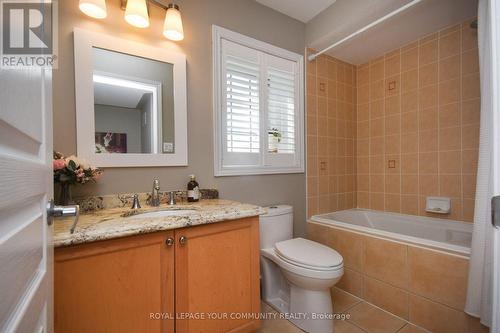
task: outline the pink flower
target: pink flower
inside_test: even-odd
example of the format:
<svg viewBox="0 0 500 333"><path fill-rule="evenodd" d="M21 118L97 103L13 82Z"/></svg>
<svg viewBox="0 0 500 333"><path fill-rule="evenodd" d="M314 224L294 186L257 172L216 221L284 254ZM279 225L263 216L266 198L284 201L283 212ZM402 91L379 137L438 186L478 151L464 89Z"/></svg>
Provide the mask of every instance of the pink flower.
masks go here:
<svg viewBox="0 0 500 333"><path fill-rule="evenodd" d="M53 169L55 170L59 170L65 168L66 164L65 166L65 161L62 159L56 159L58 160L53 160Z"/></svg>

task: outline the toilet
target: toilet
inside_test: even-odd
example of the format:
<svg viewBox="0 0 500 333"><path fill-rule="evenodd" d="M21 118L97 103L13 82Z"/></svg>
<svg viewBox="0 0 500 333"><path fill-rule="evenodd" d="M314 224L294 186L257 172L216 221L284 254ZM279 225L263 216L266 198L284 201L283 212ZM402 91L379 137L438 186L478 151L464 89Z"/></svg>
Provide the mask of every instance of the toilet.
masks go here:
<svg viewBox="0 0 500 333"><path fill-rule="evenodd" d="M343 259L341 255L331 248L315 242L301 238L293 238L293 207L286 205L267 206L268 213L260 217L261 276L262 290L262 300L281 313L287 314L287 319L304 331L315 333L331 333L333 329L333 312L330 288L338 282L343 274Z"/></svg>

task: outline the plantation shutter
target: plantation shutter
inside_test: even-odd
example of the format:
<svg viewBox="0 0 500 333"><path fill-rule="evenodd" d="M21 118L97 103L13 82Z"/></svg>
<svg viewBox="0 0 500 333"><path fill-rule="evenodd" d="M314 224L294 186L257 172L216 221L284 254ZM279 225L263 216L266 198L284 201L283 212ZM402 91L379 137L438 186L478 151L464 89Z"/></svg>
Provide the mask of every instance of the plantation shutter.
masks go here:
<svg viewBox="0 0 500 333"><path fill-rule="evenodd" d="M214 118L216 122L215 139L215 176L304 172L303 65L301 56L258 41L253 41L247 38L238 39L237 34L221 29L215 29L216 36L220 33L228 35L216 39L214 43L214 101L215 109Z"/></svg>
<svg viewBox="0 0 500 333"><path fill-rule="evenodd" d="M293 73L284 72L270 68L268 71L268 126L269 141L268 150L271 153L286 153L290 154L295 152L295 82Z"/></svg>
<svg viewBox="0 0 500 333"><path fill-rule="evenodd" d="M270 55L266 55L267 97L267 152L266 160L267 164L278 166L283 165L292 165L296 163L298 133L297 129L298 125L298 112L299 90L297 76L296 62Z"/></svg>
<svg viewBox="0 0 500 333"><path fill-rule="evenodd" d="M258 153L260 149L259 116L259 68L254 64L235 57L227 56L226 88L227 108L227 148L229 152Z"/></svg>
<svg viewBox="0 0 500 333"><path fill-rule="evenodd" d="M261 128L260 124L261 118L261 109L260 105L261 97L260 87L261 83L261 55L256 51L228 41L223 40L222 46L223 50L222 64L223 70L223 81L221 89L224 96L222 100L224 113L223 121L224 133L222 138L224 147L223 160L223 165L256 165L260 164L261 142Z"/></svg>

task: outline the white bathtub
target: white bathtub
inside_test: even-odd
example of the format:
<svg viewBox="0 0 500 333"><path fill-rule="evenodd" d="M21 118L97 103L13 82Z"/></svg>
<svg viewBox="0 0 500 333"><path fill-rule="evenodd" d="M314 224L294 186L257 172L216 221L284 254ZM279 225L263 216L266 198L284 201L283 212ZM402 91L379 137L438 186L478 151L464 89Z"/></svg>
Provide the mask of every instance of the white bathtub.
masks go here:
<svg viewBox="0 0 500 333"><path fill-rule="evenodd" d="M310 218L309 222L317 223L336 227L402 242L446 251L466 256L470 256L470 250L472 234L472 224L466 222L425 217L384 212L362 209L350 209L326 214L315 215Z"/></svg>

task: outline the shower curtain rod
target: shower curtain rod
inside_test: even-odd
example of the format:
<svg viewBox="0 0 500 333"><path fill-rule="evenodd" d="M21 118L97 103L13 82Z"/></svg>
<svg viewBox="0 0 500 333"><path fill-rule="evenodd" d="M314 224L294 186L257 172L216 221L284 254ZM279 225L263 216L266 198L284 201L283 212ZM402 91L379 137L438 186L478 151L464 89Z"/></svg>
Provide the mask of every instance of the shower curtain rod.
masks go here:
<svg viewBox="0 0 500 333"><path fill-rule="evenodd" d="M407 4L388 14L380 18L366 26L362 28L342 39L329 46L321 51L312 54L308 56L308 61L313 61L317 57L322 54L334 48L348 40L349 40L358 35L369 29L390 18L411 7L423 1L424 0L413 0Z"/></svg>

